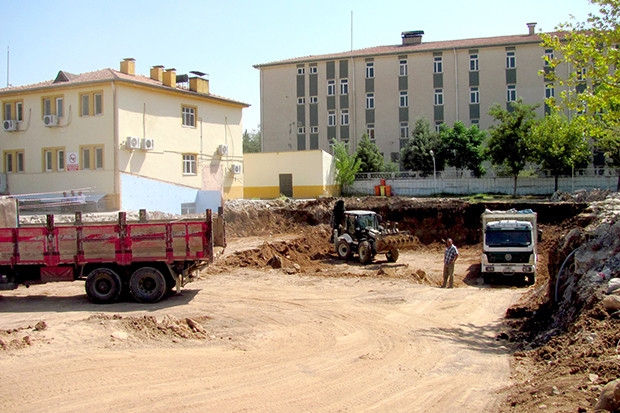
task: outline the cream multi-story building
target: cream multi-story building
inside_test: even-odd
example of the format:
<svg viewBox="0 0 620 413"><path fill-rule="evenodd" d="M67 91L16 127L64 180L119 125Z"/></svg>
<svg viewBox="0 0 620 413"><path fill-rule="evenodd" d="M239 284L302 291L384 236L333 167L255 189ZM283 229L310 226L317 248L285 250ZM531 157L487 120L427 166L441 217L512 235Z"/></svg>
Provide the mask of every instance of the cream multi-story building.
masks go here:
<svg viewBox="0 0 620 413"><path fill-rule="evenodd" d="M30 85L0 89L0 100L3 121L0 130L1 169L4 173L6 192L17 197L27 193L45 203L64 203L66 196L86 202L95 202L106 210L127 209L145 209L177 213L221 205L223 199L243 198L242 169L242 110L248 104L210 94L208 79L201 72L193 72L189 75L178 75L175 70L153 65L149 77L135 74L135 59L124 59L120 64L120 70L106 69L75 75L61 70L53 80Z"/></svg>
<svg viewBox="0 0 620 413"><path fill-rule="evenodd" d="M544 115L544 99L560 92L540 74L546 70L544 56L554 52L541 47L541 37L535 33L535 23L529 23L527 32L522 35L430 42L422 42L423 31L403 32L401 45L382 46L340 53L311 56L255 65L260 71L262 151L288 151L321 149L327 151L333 139L348 142L351 150L355 150L362 135L367 134L383 154L386 161L398 161L400 151L406 143L417 119L424 118L437 128L444 123L451 126L457 121L487 130L493 121L487 112L494 103L506 108L520 97L527 104L542 103L537 113Z"/></svg>

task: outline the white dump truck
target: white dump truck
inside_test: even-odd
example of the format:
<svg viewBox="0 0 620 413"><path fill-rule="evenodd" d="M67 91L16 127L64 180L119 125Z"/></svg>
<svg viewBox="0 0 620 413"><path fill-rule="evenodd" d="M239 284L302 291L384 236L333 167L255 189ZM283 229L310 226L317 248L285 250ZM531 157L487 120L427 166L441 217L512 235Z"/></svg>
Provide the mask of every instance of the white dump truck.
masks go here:
<svg viewBox="0 0 620 413"><path fill-rule="evenodd" d="M481 271L485 283L491 283L497 278L502 277L519 278L532 286L535 282L538 258L537 246L542 234L537 229L537 214L530 209L524 210L494 211L486 210L482 215L483 249L481 260Z"/></svg>

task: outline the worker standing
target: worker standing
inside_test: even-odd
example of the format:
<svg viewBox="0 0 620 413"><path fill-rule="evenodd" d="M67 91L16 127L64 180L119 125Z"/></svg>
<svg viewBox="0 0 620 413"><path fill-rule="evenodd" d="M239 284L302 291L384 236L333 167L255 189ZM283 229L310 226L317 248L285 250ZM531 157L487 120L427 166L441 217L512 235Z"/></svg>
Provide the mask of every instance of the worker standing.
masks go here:
<svg viewBox="0 0 620 413"><path fill-rule="evenodd" d="M458 251L457 247L453 244L453 240L449 237L446 241L446 249L444 255L443 281L442 288L453 288L454 271L455 263L458 258Z"/></svg>

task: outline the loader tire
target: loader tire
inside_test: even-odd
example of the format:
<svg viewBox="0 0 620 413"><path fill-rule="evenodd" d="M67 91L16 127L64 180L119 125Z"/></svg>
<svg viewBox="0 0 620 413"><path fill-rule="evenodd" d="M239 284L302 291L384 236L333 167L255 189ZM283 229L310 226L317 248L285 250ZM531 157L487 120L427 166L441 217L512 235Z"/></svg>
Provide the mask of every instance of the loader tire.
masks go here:
<svg viewBox="0 0 620 413"><path fill-rule="evenodd" d="M351 247L349 243L344 239L340 239L342 240L338 241L336 250L339 257L344 260L348 260L351 257L352 253Z"/></svg>
<svg viewBox="0 0 620 413"><path fill-rule="evenodd" d="M87 277L85 284L86 293L90 301L97 304L107 304L115 302L120 296L122 288L122 284L120 276L114 271L108 268L100 267L91 271Z"/></svg>
<svg viewBox="0 0 620 413"><path fill-rule="evenodd" d="M393 250L389 250L386 254L386 257L388 262L395 262L398 260L399 256L399 250L397 249L391 249Z"/></svg>
<svg viewBox="0 0 620 413"><path fill-rule="evenodd" d="M369 242L367 241L363 241L359 243L358 250L359 260L361 264L367 264L371 262L372 260L372 248Z"/></svg>

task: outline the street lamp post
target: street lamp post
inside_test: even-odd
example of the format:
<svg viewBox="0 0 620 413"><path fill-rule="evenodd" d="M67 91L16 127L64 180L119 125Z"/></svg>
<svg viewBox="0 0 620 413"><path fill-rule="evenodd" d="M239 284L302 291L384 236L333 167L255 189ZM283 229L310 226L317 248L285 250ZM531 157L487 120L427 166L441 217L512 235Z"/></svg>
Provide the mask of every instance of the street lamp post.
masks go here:
<svg viewBox="0 0 620 413"><path fill-rule="evenodd" d="M433 183L434 191L435 193L436 191L436 164L435 160L434 151L432 150L430 150L430 154L433 160L433 179L434 185Z"/></svg>

